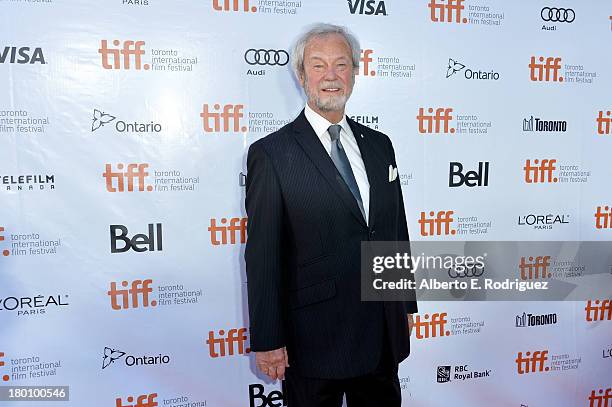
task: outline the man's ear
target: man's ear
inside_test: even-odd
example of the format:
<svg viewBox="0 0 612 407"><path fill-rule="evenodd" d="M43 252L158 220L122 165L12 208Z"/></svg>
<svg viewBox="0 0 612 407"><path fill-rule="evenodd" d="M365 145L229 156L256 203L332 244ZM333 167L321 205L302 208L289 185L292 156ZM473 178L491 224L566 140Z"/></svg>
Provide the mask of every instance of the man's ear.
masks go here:
<svg viewBox="0 0 612 407"><path fill-rule="evenodd" d="M304 88L304 72L300 72L297 76L298 76L298 80L302 88Z"/></svg>

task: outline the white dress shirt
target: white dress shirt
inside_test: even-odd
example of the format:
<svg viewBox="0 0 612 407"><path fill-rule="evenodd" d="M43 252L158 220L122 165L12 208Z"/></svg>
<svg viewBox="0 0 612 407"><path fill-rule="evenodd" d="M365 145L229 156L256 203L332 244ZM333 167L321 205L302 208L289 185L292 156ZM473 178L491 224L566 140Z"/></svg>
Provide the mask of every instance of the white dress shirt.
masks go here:
<svg viewBox="0 0 612 407"><path fill-rule="evenodd" d="M333 124L337 124L341 126L340 137L340 141L344 149L355 177L362 201L366 218L366 224L368 224L369 216L369 183L363 160L357 143L354 135L344 115L342 119L339 123L331 123L326 119L310 108L307 103L305 107L305 114L306 118L314 130L326 151L331 157L331 138L327 129Z"/></svg>

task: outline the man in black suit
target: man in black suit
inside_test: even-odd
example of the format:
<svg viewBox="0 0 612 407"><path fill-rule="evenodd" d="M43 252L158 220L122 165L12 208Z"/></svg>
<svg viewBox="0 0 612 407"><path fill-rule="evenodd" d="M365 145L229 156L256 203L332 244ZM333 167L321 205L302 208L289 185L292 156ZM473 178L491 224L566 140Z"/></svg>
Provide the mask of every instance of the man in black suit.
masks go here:
<svg viewBox="0 0 612 407"><path fill-rule="evenodd" d="M297 39L292 54L292 65L307 96L307 106L294 121L250 146L247 159L246 206L248 218L248 237L245 254L247 275L251 350L256 352L256 366L267 376L286 380L286 398L290 407L341 406L345 394L348 406L401 406L401 395L397 373L398 365L410 352L409 339L413 314L417 311L416 302L361 302L360 251L362 241L405 241L409 239L402 195L392 143L386 135L361 125L345 116L344 109L352 90L359 65L360 47L358 41L344 27L318 23Z"/></svg>

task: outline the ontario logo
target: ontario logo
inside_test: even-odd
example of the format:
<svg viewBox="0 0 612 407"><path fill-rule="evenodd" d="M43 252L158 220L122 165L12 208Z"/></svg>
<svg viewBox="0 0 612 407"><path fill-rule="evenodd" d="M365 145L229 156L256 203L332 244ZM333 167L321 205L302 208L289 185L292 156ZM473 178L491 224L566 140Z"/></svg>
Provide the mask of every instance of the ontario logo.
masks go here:
<svg viewBox="0 0 612 407"><path fill-rule="evenodd" d="M162 131L162 125L151 121L147 123L133 121L135 122L128 122L121 120L117 120L116 116L94 108L93 112L91 130L93 132L101 128L110 123L111 123L116 131L120 133L158 133Z"/></svg>
<svg viewBox="0 0 612 407"><path fill-rule="evenodd" d="M485 71L478 69L472 69L468 67L466 69L466 65L449 57L446 72L446 79L454 76L458 73L460 74L456 76L462 77L469 80L492 80L496 81L500 79L500 74L493 70Z"/></svg>
<svg viewBox="0 0 612 407"><path fill-rule="evenodd" d="M103 370L115 363L117 361L122 360L124 365L128 367L141 366L157 365L170 363L170 356L160 354L153 356L144 355L140 356L128 355L126 357L126 352L104 346L102 368Z"/></svg>

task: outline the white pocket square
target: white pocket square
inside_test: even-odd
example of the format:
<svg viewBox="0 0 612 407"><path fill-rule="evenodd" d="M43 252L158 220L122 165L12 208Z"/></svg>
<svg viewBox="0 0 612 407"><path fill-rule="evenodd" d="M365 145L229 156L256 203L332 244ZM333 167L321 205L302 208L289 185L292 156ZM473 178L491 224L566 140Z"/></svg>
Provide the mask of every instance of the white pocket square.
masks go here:
<svg viewBox="0 0 612 407"><path fill-rule="evenodd" d="M398 175L398 171L396 167L395 168L391 165L389 165L389 182L392 182L396 180Z"/></svg>

